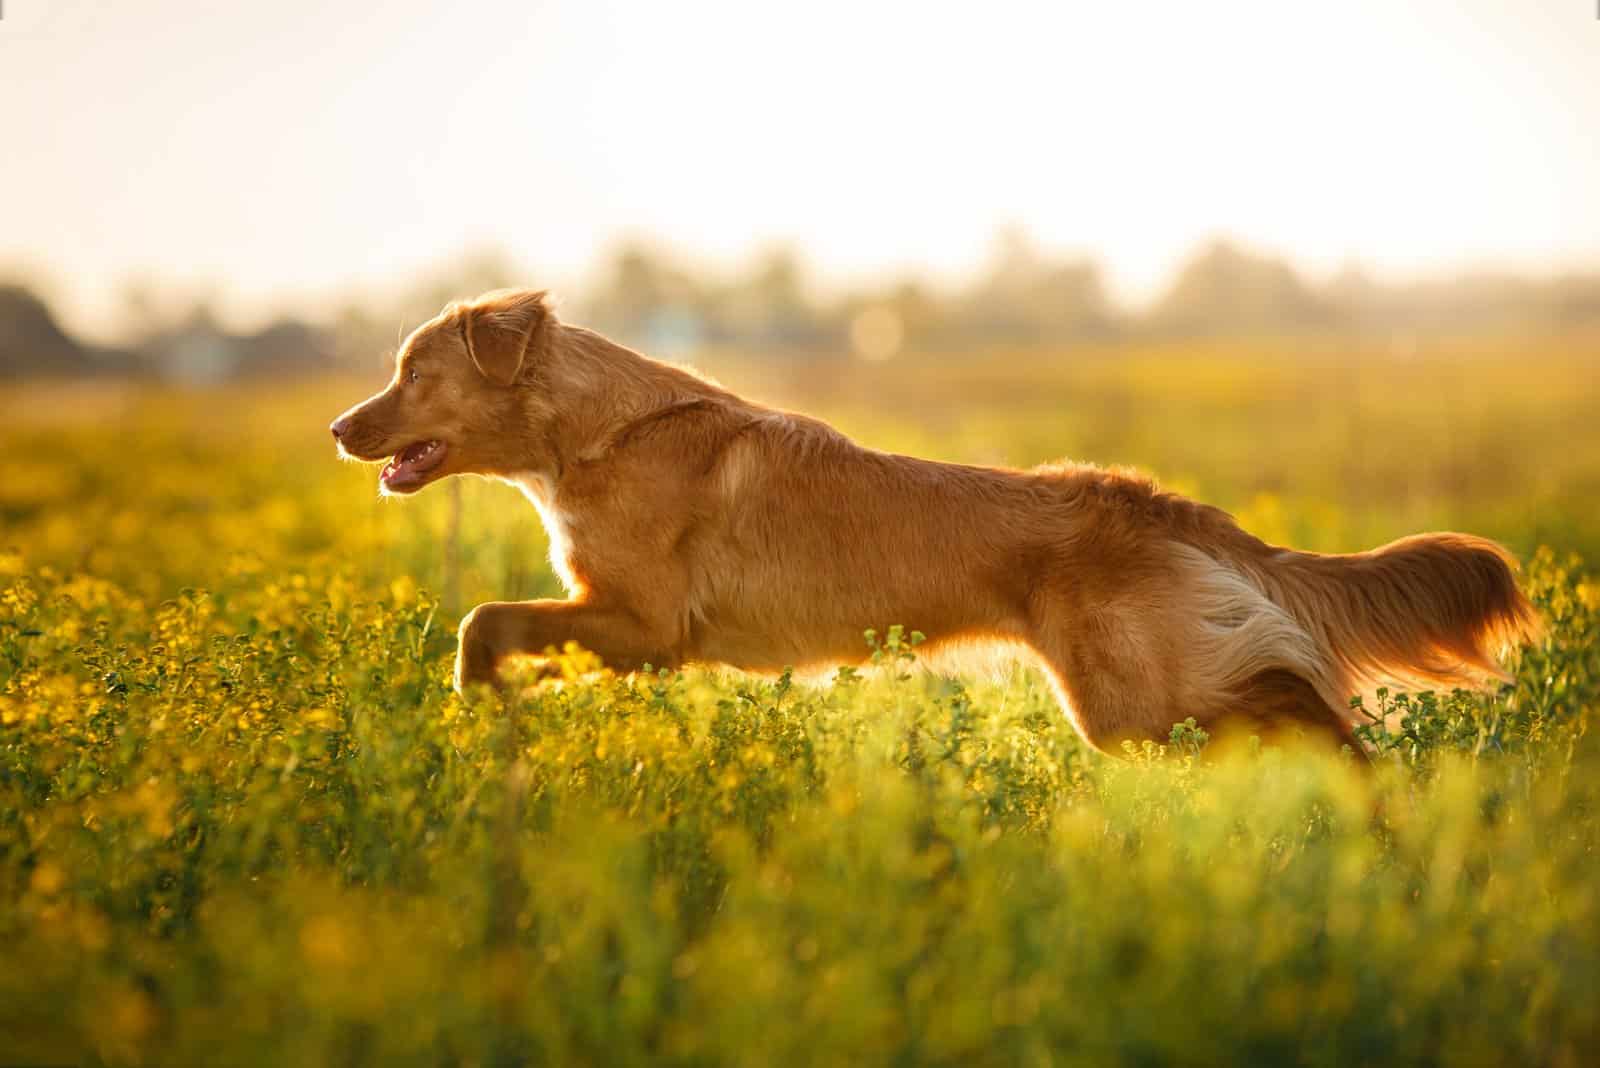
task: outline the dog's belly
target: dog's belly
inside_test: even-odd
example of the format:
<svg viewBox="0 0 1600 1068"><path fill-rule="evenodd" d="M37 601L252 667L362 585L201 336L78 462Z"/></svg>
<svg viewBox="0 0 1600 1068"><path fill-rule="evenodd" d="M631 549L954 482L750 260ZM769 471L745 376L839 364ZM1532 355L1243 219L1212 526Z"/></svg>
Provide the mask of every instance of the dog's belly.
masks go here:
<svg viewBox="0 0 1600 1068"><path fill-rule="evenodd" d="M864 659L871 651L864 632L870 627L882 635L892 623L888 620L832 610L797 601L786 605L768 605L764 611L756 603L714 607L691 618L685 659L726 664L748 670L775 671L788 667L803 668L826 663L852 663Z"/></svg>
<svg viewBox="0 0 1600 1068"><path fill-rule="evenodd" d="M856 634L854 641L840 640L825 642L803 640L804 636L779 634L723 628L713 628L694 637L684 659L691 662L720 664L756 672L775 672L788 668L806 669L826 665L855 663L865 659L869 649L861 634Z"/></svg>
<svg viewBox="0 0 1600 1068"><path fill-rule="evenodd" d="M723 663L751 670L776 670L858 662L872 652L865 632L872 628L880 639L896 624L939 641L980 635L1006 637L1022 632L1024 621L994 580L978 568L955 560L940 570L887 552L879 559L857 547L853 553L794 552L742 559L737 565L717 567L712 555L696 577L689 603L686 659Z"/></svg>

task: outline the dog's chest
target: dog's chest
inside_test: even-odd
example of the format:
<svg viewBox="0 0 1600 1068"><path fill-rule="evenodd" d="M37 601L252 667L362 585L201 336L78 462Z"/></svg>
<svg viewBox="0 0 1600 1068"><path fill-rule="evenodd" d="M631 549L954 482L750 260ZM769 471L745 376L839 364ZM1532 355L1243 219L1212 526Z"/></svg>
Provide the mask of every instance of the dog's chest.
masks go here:
<svg viewBox="0 0 1600 1068"><path fill-rule="evenodd" d="M537 510L548 537L550 565L570 595L577 592L578 586L572 565L572 527L568 515L554 504L554 487L547 477L532 473L519 475L510 479Z"/></svg>

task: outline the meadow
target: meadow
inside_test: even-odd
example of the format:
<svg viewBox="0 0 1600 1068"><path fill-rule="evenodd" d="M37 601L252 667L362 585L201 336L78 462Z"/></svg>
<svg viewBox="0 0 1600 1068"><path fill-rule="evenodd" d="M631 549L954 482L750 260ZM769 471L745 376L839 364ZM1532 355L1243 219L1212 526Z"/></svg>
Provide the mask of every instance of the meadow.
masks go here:
<svg viewBox="0 0 1600 1068"><path fill-rule="evenodd" d="M707 354L703 362L732 387L825 416L870 445L966 461L1026 464L1062 457L1144 467L1170 486L1230 509L1255 534L1304 548L1348 552L1426 528L1457 528L1500 538L1518 554L1549 629L1497 694L1383 695L1369 704L1368 755L1264 747L1212 760L1203 733L1176 723L1170 743L1109 758L1082 748L1032 671L953 679L918 667L912 620L862 620L872 667L808 681L704 670L616 677L572 649L556 678L526 678L504 697L463 701L448 688L456 619L477 600L559 595L535 514L508 487L462 480L402 502L376 499L375 470L336 462L326 423L382 380L285 382L189 391L114 384L6 386L0 404L0 1064L378 1064L1587 1065L1600 1053L1600 746L1589 726L1600 701L1600 554L1600 338L1484 339L1379 350L1336 341L1117 347L801 365L755 354Z"/></svg>

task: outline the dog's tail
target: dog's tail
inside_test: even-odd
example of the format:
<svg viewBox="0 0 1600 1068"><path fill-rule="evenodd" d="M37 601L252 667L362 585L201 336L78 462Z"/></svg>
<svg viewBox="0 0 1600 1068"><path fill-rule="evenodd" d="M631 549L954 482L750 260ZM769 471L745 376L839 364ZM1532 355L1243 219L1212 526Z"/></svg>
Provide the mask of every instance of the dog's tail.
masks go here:
<svg viewBox="0 0 1600 1068"><path fill-rule="evenodd" d="M1323 695L1339 710L1351 696L1382 684L1414 689L1463 686L1476 687L1507 678L1497 658L1540 634L1542 627L1534 607L1517 586L1512 555L1493 541L1454 532L1411 536L1369 552L1346 555L1320 555L1264 546L1241 561L1268 595L1314 637L1334 670L1323 685L1336 691Z"/></svg>

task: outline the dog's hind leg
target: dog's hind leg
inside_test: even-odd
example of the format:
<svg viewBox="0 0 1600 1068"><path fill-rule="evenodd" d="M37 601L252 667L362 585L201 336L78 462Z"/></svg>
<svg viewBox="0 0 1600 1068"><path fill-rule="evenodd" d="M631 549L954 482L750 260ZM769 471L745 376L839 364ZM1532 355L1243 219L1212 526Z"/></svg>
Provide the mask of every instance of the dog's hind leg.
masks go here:
<svg viewBox="0 0 1600 1068"><path fill-rule="evenodd" d="M1036 595L1030 619L1032 647L1041 655L1075 726L1093 746L1110 751L1122 740L1167 740L1173 725L1191 716L1208 729L1230 718L1278 730L1291 723L1349 742L1349 725L1327 701L1339 682L1313 636L1239 571L1186 545L1170 544L1160 566L1119 572L1120 582L1085 595L1062 583Z"/></svg>
<svg viewBox="0 0 1600 1068"><path fill-rule="evenodd" d="M1253 734L1269 741L1299 735L1315 744L1348 745L1359 754L1363 749L1348 718L1337 713L1308 680L1286 668L1261 669L1234 690L1185 699L1183 682L1193 683L1193 673L1184 671L1181 658L1162 657L1150 644L1153 635L1135 633L1101 618L1054 641L1047 637L1031 643L1042 661L1064 710L1080 735L1095 748L1115 754L1123 741L1167 741L1174 724L1191 716L1225 748Z"/></svg>
<svg viewBox="0 0 1600 1068"><path fill-rule="evenodd" d="M1284 669L1269 669L1256 674L1247 681L1236 697L1195 718L1218 740L1228 746L1251 734L1269 740L1297 735L1316 745L1328 744L1336 749L1348 744L1358 755L1364 748L1354 734L1352 721L1329 704L1309 681L1294 672Z"/></svg>
<svg viewBox="0 0 1600 1068"><path fill-rule="evenodd" d="M1157 644L1158 636L1136 620L1107 609L1071 621L1046 619L1036 622L1029 645L1039 657L1067 717L1082 738L1095 748L1115 754L1122 741L1165 740L1177 713L1171 701L1171 680L1160 668L1164 658Z"/></svg>

